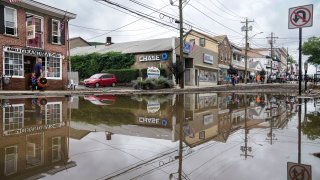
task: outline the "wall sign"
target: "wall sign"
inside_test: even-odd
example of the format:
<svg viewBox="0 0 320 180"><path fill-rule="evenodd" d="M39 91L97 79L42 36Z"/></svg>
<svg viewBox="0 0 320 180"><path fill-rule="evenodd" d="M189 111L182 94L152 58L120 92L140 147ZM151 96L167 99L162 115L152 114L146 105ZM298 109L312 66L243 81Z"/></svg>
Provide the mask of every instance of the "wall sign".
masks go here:
<svg viewBox="0 0 320 180"><path fill-rule="evenodd" d="M41 50L32 49L28 48L16 48L5 46L4 45L3 51L6 52L10 52L19 53L27 55L42 57L52 57L59 58L63 57L62 54L58 53L53 53Z"/></svg>
<svg viewBox="0 0 320 180"><path fill-rule="evenodd" d="M139 57L139 61L143 62L154 61L160 61L160 55L143 55Z"/></svg>
<svg viewBox="0 0 320 180"><path fill-rule="evenodd" d="M166 61L168 58L168 54L166 53L162 53L161 57L163 61Z"/></svg>
<svg viewBox="0 0 320 180"><path fill-rule="evenodd" d="M160 76L160 70L156 67L148 67L147 72L148 79L149 78L159 78Z"/></svg>
<svg viewBox="0 0 320 180"><path fill-rule="evenodd" d="M26 127L18 129L11 130L5 131L3 133L4 136L14 135L26 133L33 133L39 131L47 130L52 129L61 128L65 126L65 124L64 122L60 122L62 123L50 124L43 125L28 127Z"/></svg>
<svg viewBox="0 0 320 180"><path fill-rule="evenodd" d="M191 44L187 42L184 42L183 53L188 54L191 52Z"/></svg>
<svg viewBox="0 0 320 180"><path fill-rule="evenodd" d="M31 25L27 26L26 30L27 32L27 40L31 39L35 39L35 25Z"/></svg>
<svg viewBox="0 0 320 180"><path fill-rule="evenodd" d="M208 54L204 54L204 63L213 64L213 56Z"/></svg>

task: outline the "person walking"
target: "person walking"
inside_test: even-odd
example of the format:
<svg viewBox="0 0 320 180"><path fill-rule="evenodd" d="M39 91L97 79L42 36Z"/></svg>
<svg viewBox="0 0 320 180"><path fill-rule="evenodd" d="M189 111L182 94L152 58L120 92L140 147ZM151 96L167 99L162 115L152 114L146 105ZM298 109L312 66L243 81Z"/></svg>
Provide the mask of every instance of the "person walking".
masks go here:
<svg viewBox="0 0 320 180"><path fill-rule="evenodd" d="M43 69L42 71L42 59L40 58L38 58L37 61L36 65L35 63L34 71L36 79L40 79L38 78L41 77Z"/></svg>
<svg viewBox="0 0 320 180"><path fill-rule="evenodd" d="M259 73L256 77L257 84L258 82L259 84L261 79Z"/></svg>

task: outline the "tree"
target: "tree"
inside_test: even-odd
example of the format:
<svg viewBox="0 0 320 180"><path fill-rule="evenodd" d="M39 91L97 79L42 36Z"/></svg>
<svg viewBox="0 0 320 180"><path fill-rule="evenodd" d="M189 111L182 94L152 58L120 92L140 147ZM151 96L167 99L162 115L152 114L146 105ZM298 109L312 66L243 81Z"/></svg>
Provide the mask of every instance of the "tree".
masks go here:
<svg viewBox="0 0 320 180"><path fill-rule="evenodd" d="M294 59L290 54L287 60L289 65L290 64L295 64L296 63L296 59L295 61Z"/></svg>
<svg viewBox="0 0 320 180"><path fill-rule="evenodd" d="M308 139L312 140L319 139L320 137L320 120L319 116L311 114L307 114L307 117L308 121L303 124L302 127L302 132L307 135Z"/></svg>
<svg viewBox="0 0 320 180"><path fill-rule="evenodd" d="M312 37L308 39L308 41L303 43L302 50L303 55L309 55L309 57L307 61L309 63L316 65L320 64L320 37Z"/></svg>

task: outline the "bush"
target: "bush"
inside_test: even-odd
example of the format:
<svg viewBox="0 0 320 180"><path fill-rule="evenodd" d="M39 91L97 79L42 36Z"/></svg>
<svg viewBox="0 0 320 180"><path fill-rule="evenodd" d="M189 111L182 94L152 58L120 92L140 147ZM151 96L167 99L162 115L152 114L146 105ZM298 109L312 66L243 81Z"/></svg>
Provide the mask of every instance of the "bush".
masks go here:
<svg viewBox="0 0 320 180"><path fill-rule="evenodd" d="M79 73L79 78L82 79L87 78L94 74L102 72L103 70L112 69L127 69L131 67L134 63L135 62L134 55L128 54L123 54L120 52L108 52L103 54L97 53L93 53L85 55L79 55L73 56L71 57L72 71L78 71Z"/></svg>
<svg viewBox="0 0 320 180"><path fill-rule="evenodd" d="M110 73L115 75L117 79L118 83L127 83L133 81L131 80L136 80L139 75L139 70L137 69L114 69L112 70L105 70L102 72L106 73Z"/></svg>
<svg viewBox="0 0 320 180"><path fill-rule="evenodd" d="M173 86L173 81L168 79L169 78L161 77L159 78L148 78L144 80L136 80L132 81L134 90L135 89L141 89L148 90L157 89L172 88Z"/></svg>

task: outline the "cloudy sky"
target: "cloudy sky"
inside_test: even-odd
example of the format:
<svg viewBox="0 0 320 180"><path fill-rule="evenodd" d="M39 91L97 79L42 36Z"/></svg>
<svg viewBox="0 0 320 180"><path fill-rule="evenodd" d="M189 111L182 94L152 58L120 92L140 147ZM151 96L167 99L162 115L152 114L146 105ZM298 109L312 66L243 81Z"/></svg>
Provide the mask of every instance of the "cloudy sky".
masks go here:
<svg viewBox="0 0 320 180"><path fill-rule="evenodd" d="M299 33L298 29L288 29L288 12L289 8L303 5L313 4L313 27L303 28L303 41L312 36L320 36L320 22L319 18L320 14L320 2L316 0L216 0L188 0L183 10L184 21L189 25L185 25L185 29L198 29L211 35L227 35L232 42L240 46L244 44L244 32L240 31L245 17L255 22L249 23L253 29L249 33L249 37L255 36L250 39L250 46L255 47L270 47L266 38L272 31L277 38L274 46L288 48L291 55L298 60L298 45L299 41L298 37ZM148 20L128 11L109 4L101 0L40 0L44 3L77 14L77 19L70 21L70 37L76 37L80 36L86 40L90 41L105 42L106 36L111 36L114 43L138 40L163 38L166 37L179 36L179 31L173 28L163 25L164 24L174 27L178 27L174 20L163 14L169 15L174 18L178 18L178 7L170 5L169 0L113 0L111 1L137 12L137 11L164 23L161 24ZM316 68L310 67L308 72L314 72ZM174 0L174 5L178 5L178 1ZM303 56L303 61L307 58ZM157 12L150 9L154 8ZM159 14L160 10L164 13Z"/></svg>

